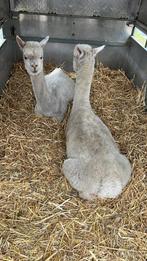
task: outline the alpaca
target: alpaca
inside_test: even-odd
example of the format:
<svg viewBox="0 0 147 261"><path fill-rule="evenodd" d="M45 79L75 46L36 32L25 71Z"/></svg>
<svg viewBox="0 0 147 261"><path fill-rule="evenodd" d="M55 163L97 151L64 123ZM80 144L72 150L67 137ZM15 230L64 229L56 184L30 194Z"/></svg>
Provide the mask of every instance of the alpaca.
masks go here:
<svg viewBox="0 0 147 261"><path fill-rule="evenodd" d="M131 167L127 158L119 152L119 150L108 128L92 110L89 98L92 79L94 71L95 60L96 54L100 52L104 47L93 48L88 45L80 44L75 47L74 51L73 66L77 76L76 78L75 91L71 113L67 123L66 136L67 159L63 162L63 172L72 187L78 191L81 198L91 200L96 197L103 198L113 198L117 197L128 182L131 175Z"/></svg>
<svg viewBox="0 0 147 261"><path fill-rule="evenodd" d="M16 36L16 40L19 46L23 53L24 64L27 71L30 76L34 93L36 99L35 114L42 115L50 117L54 117L61 121L62 121L64 117L64 113L66 112L68 103L73 99L74 93L74 81L67 76L60 68L56 68L53 72L44 76L43 67L43 48L48 41L49 37L44 38L41 42L33 41L29 41L25 42L18 36Z"/></svg>

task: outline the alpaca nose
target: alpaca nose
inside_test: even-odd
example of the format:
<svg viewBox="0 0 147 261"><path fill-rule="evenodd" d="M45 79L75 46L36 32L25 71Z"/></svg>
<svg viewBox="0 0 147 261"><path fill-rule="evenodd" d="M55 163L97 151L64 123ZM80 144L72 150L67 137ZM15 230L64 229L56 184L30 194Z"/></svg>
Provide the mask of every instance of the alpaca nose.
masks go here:
<svg viewBox="0 0 147 261"><path fill-rule="evenodd" d="M36 64L35 64L30 65L34 68L32 69L35 69L39 66Z"/></svg>

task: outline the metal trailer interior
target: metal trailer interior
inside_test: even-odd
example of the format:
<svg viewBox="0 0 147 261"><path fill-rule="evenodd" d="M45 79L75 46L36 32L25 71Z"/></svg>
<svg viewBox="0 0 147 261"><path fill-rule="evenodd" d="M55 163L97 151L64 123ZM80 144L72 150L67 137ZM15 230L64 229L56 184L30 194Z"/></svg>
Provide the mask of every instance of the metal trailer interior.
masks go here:
<svg viewBox="0 0 147 261"><path fill-rule="evenodd" d="M5 40L4 44L0 48L0 89L2 89L9 77L12 66L14 63L22 59L22 55L15 41L16 34L19 34L23 39L30 40L37 40L49 35L50 39L45 49L45 60L51 63L64 64L65 70L72 70L72 54L75 43L87 43L96 46L105 44L106 48L99 56L99 60L105 65L117 69L122 68L126 73L129 78L134 80L135 85L140 86L147 80L147 50L145 45L144 49L132 36L136 26L147 35L147 0L74 0L70 1L64 0L44 0L40 1L36 0L0 0L0 27L2 27Z"/></svg>

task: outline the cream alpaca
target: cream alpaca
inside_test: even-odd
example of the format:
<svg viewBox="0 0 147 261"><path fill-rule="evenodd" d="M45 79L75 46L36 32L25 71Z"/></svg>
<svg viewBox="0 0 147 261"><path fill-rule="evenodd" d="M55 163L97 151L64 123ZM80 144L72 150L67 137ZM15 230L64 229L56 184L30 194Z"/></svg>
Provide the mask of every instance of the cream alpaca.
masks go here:
<svg viewBox="0 0 147 261"><path fill-rule="evenodd" d="M73 80L68 77L60 68L56 68L53 72L44 76L43 69L43 48L46 44L49 38L48 36L40 42L34 41L29 41L25 42L17 35L16 40L20 48L23 52L24 63L27 71L30 76L34 93L36 99L36 103L35 110L36 114L54 117L61 121L64 116L65 111L66 113L68 103L73 99L74 91L74 84Z"/></svg>
<svg viewBox="0 0 147 261"><path fill-rule="evenodd" d="M63 172L66 177L73 188L79 192L79 196L85 199L91 200L97 196L101 198L115 198L120 194L130 179L131 173L131 167L127 158L121 154L108 128L92 110L89 99L90 89L94 70L95 58L96 54L102 50L104 46L92 49L92 47L88 45L77 45L74 50L73 66L77 74L76 80L74 100L72 110L67 125L66 138L67 158L64 162L63 167Z"/></svg>

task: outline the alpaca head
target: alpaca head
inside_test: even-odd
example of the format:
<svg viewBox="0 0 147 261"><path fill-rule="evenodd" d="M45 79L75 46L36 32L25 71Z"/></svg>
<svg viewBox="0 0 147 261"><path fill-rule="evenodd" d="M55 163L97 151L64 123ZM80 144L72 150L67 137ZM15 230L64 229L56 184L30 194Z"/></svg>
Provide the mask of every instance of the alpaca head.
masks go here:
<svg viewBox="0 0 147 261"><path fill-rule="evenodd" d="M49 36L48 36L41 41L40 42L34 41L28 41L26 42L22 40L19 36L16 36L16 40L18 45L22 51L23 52L23 56L25 67L29 75L36 75L40 73L43 69L43 47L45 46L49 39Z"/></svg>
<svg viewBox="0 0 147 261"><path fill-rule="evenodd" d="M82 65L91 63L92 61L93 63L95 62L95 58L98 53L104 49L105 45L95 48L92 48L90 45L84 44L79 44L75 46L73 54L73 68L76 73L79 69L80 69Z"/></svg>

